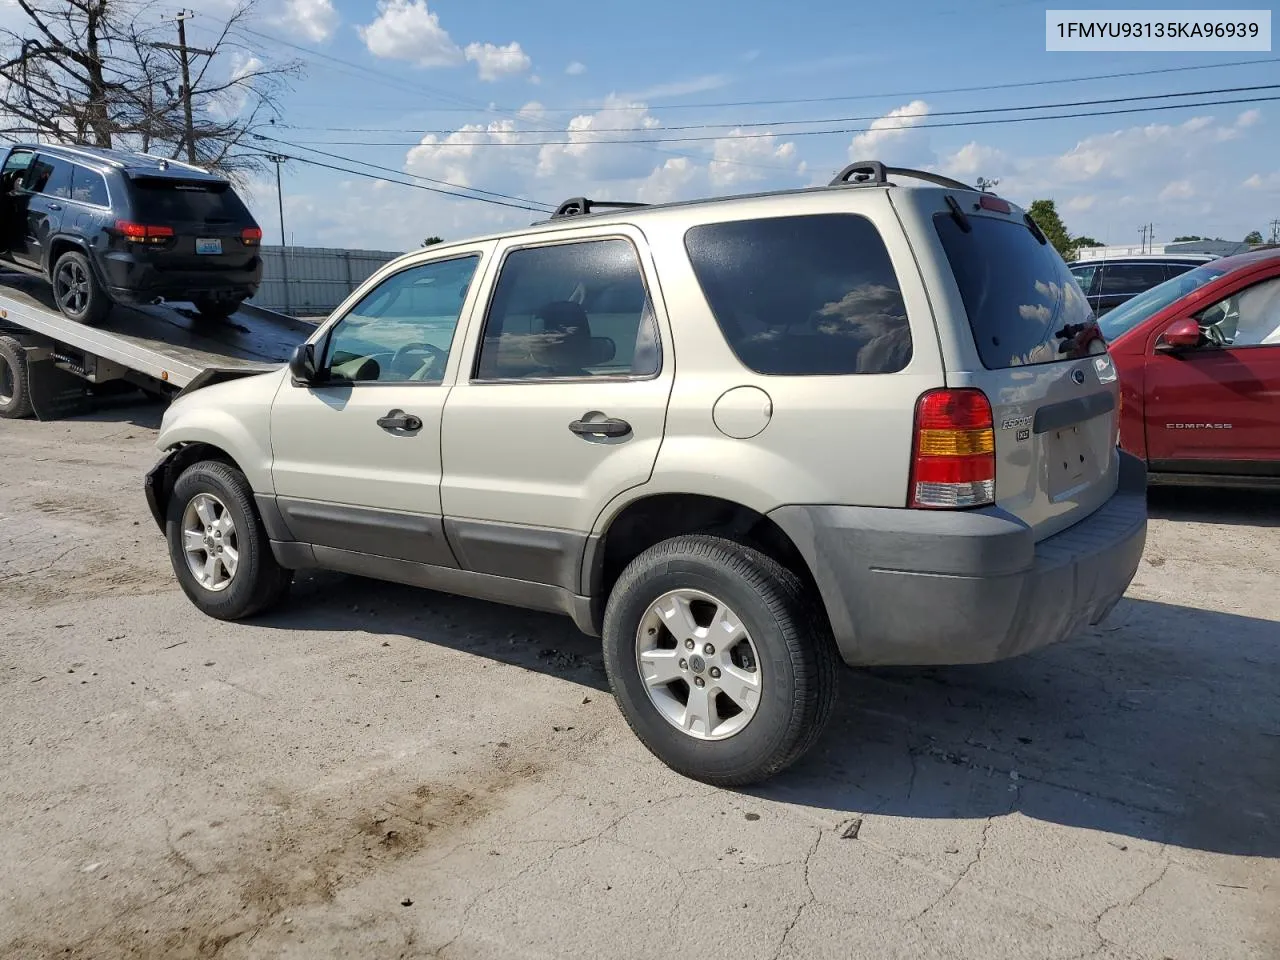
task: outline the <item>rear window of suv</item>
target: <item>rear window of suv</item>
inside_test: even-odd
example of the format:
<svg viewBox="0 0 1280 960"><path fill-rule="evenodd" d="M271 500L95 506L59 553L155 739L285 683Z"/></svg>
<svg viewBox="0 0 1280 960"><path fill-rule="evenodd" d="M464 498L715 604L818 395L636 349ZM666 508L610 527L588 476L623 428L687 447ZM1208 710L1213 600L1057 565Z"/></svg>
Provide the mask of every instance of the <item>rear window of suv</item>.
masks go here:
<svg viewBox="0 0 1280 960"><path fill-rule="evenodd" d="M1072 274L1051 245L1041 244L1025 223L980 216L968 217L972 230L967 234L950 214L935 215L935 226L958 285L981 361L988 370L1076 359L1088 351L1088 329L1094 326L1093 311Z"/></svg>
<svg viewBox="0 0 1280 960"><path fill-rule="evenodd" d="M696 226L686 231L685 244L695 275L728 344L741 362L756 373L771 375L830 375L890 373L904 369L913 354L910 328L898 281L881 236L869 219L853 214L823 214L725 222Z"/></svg>
<svg viewBox="0 0 1280 960"><path fill-rule="evenodd" d="M156 223L180 222L229 223L249 222L251 218L246 207L229 184L215 182L183 181L171 178L139 177L131 180L130 189L136 219Z"/></svg>

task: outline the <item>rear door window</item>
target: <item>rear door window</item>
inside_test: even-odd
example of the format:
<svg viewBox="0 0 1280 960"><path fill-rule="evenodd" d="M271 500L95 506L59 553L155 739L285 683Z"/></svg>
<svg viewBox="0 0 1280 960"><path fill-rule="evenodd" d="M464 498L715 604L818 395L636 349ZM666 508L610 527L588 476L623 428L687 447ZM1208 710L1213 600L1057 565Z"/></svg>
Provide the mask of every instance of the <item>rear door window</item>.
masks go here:
<svg viewBox="0 0 1280 960"><path fill-rule="evenodd" d="M213 182L183 181L171 178L139 177L131 180L131 192L136 218L149 223L183 222L200 223L237 223L251 221L248 210L229 184Z"/></svg>
<svg viewBox="0 0 1280 960"><path fill-rule="evenodd" d="M988 370L1076 359L1088 348L1085 334L1094 323L1093 311L1065 263L1050 244L1041 244L1024 223L982 216L968 217L972 232L965 233L950 214L937 214L934 222L961 294L980 359Z"/></svg>
<svg viewBox="0 0 1280 960"><path fill-rule="evenodd" d="M1101 291L1102 295L1133 295L1144 291L1163 282L1168 278L1164 264L1154 263L1109 264L1104 270Z"/></svg>
<svg viewBox="0 0 1280 960"><path fill-rule="evenodd" d="M71 187L71 198L80 202L101 206L109 206L109 200L107 188L103 175L78 165L73 168Z"/></svg>
<svg viewBox="0 0 1280 960"><path fill-rule="evenodd" d="M695 226L685 233L685 246L698 281L726 341L741 362L756 373L768 375L832 375L894 373L906 367L912 357L912 340L906 309L888 252L874 224L865 217L849 214L826 214L736 221Z"/></svg>

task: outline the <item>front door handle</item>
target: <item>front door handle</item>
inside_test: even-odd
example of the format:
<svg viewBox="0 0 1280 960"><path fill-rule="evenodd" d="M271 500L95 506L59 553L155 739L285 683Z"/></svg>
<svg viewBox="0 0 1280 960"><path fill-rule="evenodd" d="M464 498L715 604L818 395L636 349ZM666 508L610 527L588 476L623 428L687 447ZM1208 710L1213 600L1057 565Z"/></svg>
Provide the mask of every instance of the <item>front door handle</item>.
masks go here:
<svg viewBox="0 0 1280 960"><path fill-rule="evenodd" d="M61 205L56 203L48 203L48 209L54 211L59 211L63 209Z"/></svg>
<svg viewBox="0 0 1280 960"><path fill-rule="evenodd" d="M578 419L569 424L570 431L580 436L587 437L623 437L631 433L631 425L625 420L614 418L609 418L601 420L590 420Z"/></svg>
<svg viewBox="0 0 1280 960"><path fill-rule="evenodd" d="M423 425L422 419L415 415L406 413L399 409L393 409L377 420L378 426L389 431L406 431L410 432L420 430Z"/></svg>

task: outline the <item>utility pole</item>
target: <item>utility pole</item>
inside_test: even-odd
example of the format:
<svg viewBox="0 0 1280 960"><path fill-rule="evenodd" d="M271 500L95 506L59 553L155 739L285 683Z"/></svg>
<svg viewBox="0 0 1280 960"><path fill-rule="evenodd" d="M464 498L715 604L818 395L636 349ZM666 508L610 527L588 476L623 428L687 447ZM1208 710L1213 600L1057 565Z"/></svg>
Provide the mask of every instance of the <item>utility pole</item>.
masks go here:
<svg viewBox="0 0 1280 960"><path fill-rule="evenodd" d="M1270 224L1271 228L1271 232L1270 243L1275 244L1280 243L1280 219L1273 219Z"/></svg>
<svg viewBox="0 0 1280 960"><path fill-rule="evenodd" d="M287 261L287 253L288 241L285 229L281 175L281 167L290 157L279 154L272 154L267 157L267 161L275 163L276 173L278 207L281 235L281 271L283 287L284 312L289 313L291 309L291 301Z"/></svg>
<svg viewBox="0 0 1280 960"><path fill-rule="evenodd" d="M209 57L214 56L214 51L187 47L184 21L196 15L193 11L183 9L178 11L174 18L178 28L178 44L157 43L153 46L176 51L179 55L182 77L182 86L179 92L183 101L185 125L184 139L188 161L192 164L196 163L196 158L189 59L191 54L203 55Z"/></svg>

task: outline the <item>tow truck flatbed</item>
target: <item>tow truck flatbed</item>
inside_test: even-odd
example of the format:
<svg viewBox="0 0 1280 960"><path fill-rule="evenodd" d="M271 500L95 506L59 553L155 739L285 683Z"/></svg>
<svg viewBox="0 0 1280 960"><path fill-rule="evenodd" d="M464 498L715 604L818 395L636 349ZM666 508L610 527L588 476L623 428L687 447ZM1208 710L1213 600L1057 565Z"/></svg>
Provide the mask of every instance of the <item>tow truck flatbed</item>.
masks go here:
<svg viewBox="0 0 1280 960"><path fill-rule="evenodd" d="M22 345L31 379L50 368L95 384L124 379L159 394L174 393L196 382L268 371L288 361L292 349L316 329L312 323L247 304L225 321L202 320L181 308L170 305L135 307L116 305L100 327L90 327L68 319L53 306L47 282L0 268L0 335L7 335Z"/></svg>

